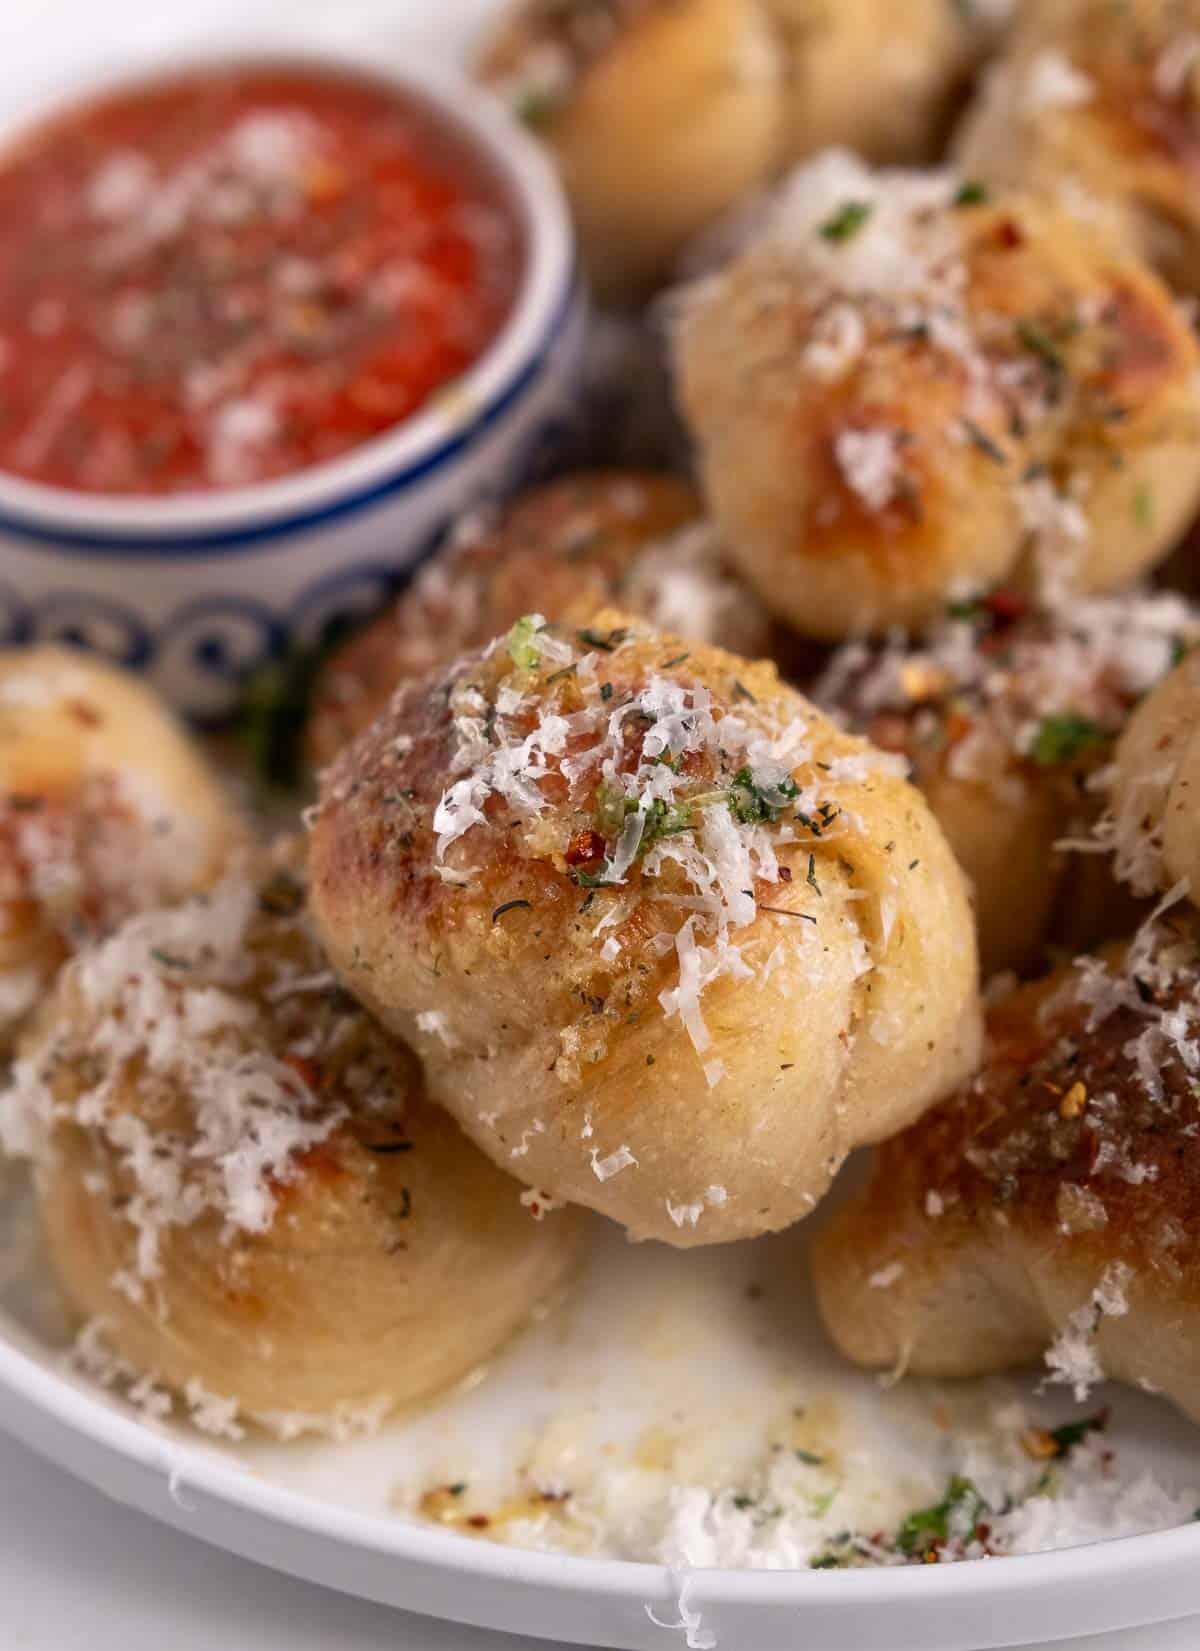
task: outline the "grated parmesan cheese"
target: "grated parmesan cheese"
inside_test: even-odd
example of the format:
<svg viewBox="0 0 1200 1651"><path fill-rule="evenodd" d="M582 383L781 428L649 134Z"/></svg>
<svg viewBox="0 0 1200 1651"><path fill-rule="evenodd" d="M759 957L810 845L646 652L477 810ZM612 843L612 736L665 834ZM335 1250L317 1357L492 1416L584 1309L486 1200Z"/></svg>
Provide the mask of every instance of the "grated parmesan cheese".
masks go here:
<svg viewBox="0 0 1200 1651"><path fill-rule="evenodd" d="M1064 53L1055 48L1046 48L1034 57L1026 72L1021 101L1022 107L1027 114L1038 114L1051 109L1068 109L1081 106L1091 101L1096 89L1092 79L1074 66Z"/></svg>
<svg viewBox="0 0 1200 1651"><path fill-rule="evenodd" d="M1127 1465L1098 1418L1050 1464L1029 1454L1030 1417L1021 1403L983 1404L979 1423L942 1433L932 1468L925 1463L906 1493L895 1482L880 1485L874 1447L835 1450L829 1457L768 1444L760 1461L748 1463L733 1483L719 1467L703 1480L678 1479L674 1469L652 1470L630 1459L589 1464L572 1452L573 1471L554 1480L556 1518L501 1518L489 1526L490 1537L524 1547L665 1565L680 1603L673 1620L647 1608L654 1623L668 1632L704 1633L702 1617L689 1606L688 1580L693 1570L792 1570L958 1563L1057 1550L1191 1523L1198 1498L1195 1488L1158 1479L1141 1467ZM542 1482L522 1486L513 1501L537 1504ZM922 1513L932 1518L928 1540L914 1544Z"/></svg>
<svg viewBox="0 0 1200 1651"><path fill-rule="evenodd" d="M707 1056L712 1043L700 1000L717 979L749 980L756 969L735 936L753 925L759 912L757 886L784 881L776 850L795 841L839 836L841 808L828 799L838 784L866 785L876 772L900 772L897 759L868 753L834 758L803 792L792 775L813 758L810 730L803 713L782 724L775 709L765 716L747 695L745 711L719 704L703 683L654 671L616 697L603 672L633 639L627 627L598 651L579 652L533 614L487 652L493 672L508 659L517 667L483 691L475 667L452 674L447 700L454 736L448 782L433 808L434 874L457 885L471 880L471 833L489 824L489 809L518 826L533 854L560 853L547 781L566 781L570 806L594 818L601 830L582 833L583 840L603 844L603 865L586 874L588 886L613 891L613 903L591 927L595 937L629 917L634 901L652 893L660 910L678 909L679 923L643 938L652 957L675 953L677 978L656 993L663 1012L682 1021L710 1088L724 1080L724 1064ZM556 1073L563 1083L577 1079L585 1033L574 1024L563 1029ZM612 933L597 947L597 961L609 968L628 961L620 933ZM570 702L541 694L543 665L552 667L545 681L572 681ZM861 973L872 967L871 949L862 943ZM428 1010L417 1020L421 1030L435 1030ZM583 649L591 647L587 631L578 633Z"/></svg>
<svg viewBox="0 0 1200 1651"><path fill-rule="evenodd" d="M901 475L896 433L888 430L851 430L840 433L835 442L835 455L846 481L868 509L875 512L883 511L893 501Z"/></svg>
<svg viewBox="0 0 1200 1651"><path fill-rule="evenodd" d="M628 1146L623 1144L613 1152L604 1157L600 1156L598 1149L591 1149L591 1167L597 1179L602 1182L607 1181L627 1168L637 1166L638 1161Z"/></svg>
<svg viewBox="0 0 1200 1651"><path fill-rule="evenodd" d="M1017 768L1030 756L1048 719L1069 716L1104 738L1121 732L1133 706L1171 670L1179 651L1200 632L1200 617L1190 603L1174 593L1136 589L1110 597L1074 597L1067 603L1018 601L1015 619L990 610L986 601L960 615L956 609L915 638L897 632L881 644L847 643L833 655L814 691L815 700L850 728L911 757L920 775L934 762L954 776L987 785L1002 798L1023 796L1024 782ZM1136 805L1120 826L1101 827L1101 840L1062 845L1107 850L1116 837L1145 858L1147 834L1136 829ZM1105 788L1103 771L1090 782L1093 794ZM1139 874L1154 885L1158 865Z"/></svg>
<svg viewBox="0 0 1200 1651"><path fill-rule="evenodd" d="M42 1160L60 1123L73 1123L100 1138L130 1190L122 1208L136 1235L133 1270L120 1273L115 1282L136 1301L161 1273L161 1242L166 1231L214 1215L226 1234L266 1232L274 1217L277 1189L292 1180L298 1156L327 1138L342 1119L341 1109L313 1096L297 1065L286 1058L285 1029L297 1015L296 1040L309 1033L304 1007L289 1008L297 994L267 990L263 1007L246 995L257 978L250 936L259 901L255 883L234 875L208 896L136 918L67 966L61 991L62 1013L47 1036L16 1062L0 1114L0 1147L11 1155ZM282 964L271 985L310 975L308 951L293 971ZM77 1092L64 1101L57 1097L64 1062L78 1076Z"/></svg>
<svg viewBox="0 0 1200 1651"><path fill-rule="evenodd" d="M1086 1399L1091 1388L1105 1379L1096 1344L1097 1332L1104 1317L1123 1317L1129 1310L1126 1289L1133 1276L1132 1270L1123 1262L1113 1262L1106 1268L1088 1301L1070 1315L1066 1325L1046 1352L1045 1361L1050 1371L1048 1382L1070 1386L1077 1403Z"/></svg>

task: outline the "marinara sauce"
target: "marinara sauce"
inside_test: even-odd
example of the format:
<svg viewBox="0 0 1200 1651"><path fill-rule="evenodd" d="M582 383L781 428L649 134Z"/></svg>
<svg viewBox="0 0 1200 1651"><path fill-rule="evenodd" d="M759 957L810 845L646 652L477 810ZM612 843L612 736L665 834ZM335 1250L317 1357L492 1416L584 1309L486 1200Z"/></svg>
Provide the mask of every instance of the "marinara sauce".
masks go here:
<svg viewBox="0 0 1200 1651"><path fill-rule="evenodd" d="M150 83L78 109L33 133L0 163L0 471L64 488L111 495L158 495L239 487L290 474L346 452L406 419L476 360L501 328L514 302L524 259L523 233L514 205L484 155L418 99L349 72L280 65L223 69Z"/></svg>

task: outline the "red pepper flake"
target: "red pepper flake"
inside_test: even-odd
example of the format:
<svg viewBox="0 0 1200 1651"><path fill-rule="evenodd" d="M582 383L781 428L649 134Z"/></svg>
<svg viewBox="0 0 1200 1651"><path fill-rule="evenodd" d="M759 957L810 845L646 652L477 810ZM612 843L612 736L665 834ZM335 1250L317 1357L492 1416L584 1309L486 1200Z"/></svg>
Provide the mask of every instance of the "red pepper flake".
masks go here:
<svg viewBox="0 0 1200 1651"><path fill-rule="evenodd" d="M590 865L603 859L607 851L607 845L603 836L595 830L585 830L574 835L568 843L564 858L569 867L576 868Z"/></svg>
<svg viewBox="0 0 1200 1651"><path fill-rule="evenodd" d="M283 1056L283 1064L287 1066L298 1076L308 1089L314 1093L318 1092L322 1081L322 1069L312 1058L290 1053Z"/></svg>
<svg viewBox="0 0 1200 1651"><path fill-rule="evenodd" d="M1028 597L1019 591L1008 589L1000 589L992 592L983 599L983 606L997 618L1009 622L1017 621L1027 616L1031 610L1031 605Z"/></svg>
<svg viewBox="0 0 1200 1651"><path fill-rule="evenodd" d="M1017 222L1009 217L1000 221L995 228L994 237L996 244L1003 249L1010 250L1018 248L1024 245L1026 240L1025 232Z"/></svg>

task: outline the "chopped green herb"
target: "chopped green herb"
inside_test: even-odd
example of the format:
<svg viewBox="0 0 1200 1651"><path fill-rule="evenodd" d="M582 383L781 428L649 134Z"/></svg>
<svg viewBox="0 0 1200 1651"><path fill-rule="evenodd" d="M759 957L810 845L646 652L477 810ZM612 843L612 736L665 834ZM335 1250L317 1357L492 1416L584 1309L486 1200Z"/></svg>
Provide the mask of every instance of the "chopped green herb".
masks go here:
<svg viewBox="0 0 1200 1651"><path fill-rule="evenodd" d="M618 836L627 817L638 809L637 799L629 797L618 787L602 784L597 791L596 804L596 827L602 836L611 840Z"/></svg>
<svg viewBox="0 0 1200 1651"><path fill-rule="evenodd" d="M577 885L591 890L610 886L610 881L606 868L596 873L592 873L580 868L573 868L570 875Z"/></svg>
<svg viewBox="0 0 1200 1651"><path fill-rule="evenodd" d="M820 235L829 241L840 242L850 239L860 231L872 215L874 209L872 204L856 200L848 200L835 213L820 226Z"/></svg>
<svg viewBox="0 0 1200 1651"><path fill-rule="evenodd" d="M260 668L247 681L233 725L234 735L249 757L261 783L287 790L298 788L304 775L303 740L324 666L357 628L357 621L345 614L332 616L313 645L296 648Z"/></svg>
<svg viewBox="0 0 1200 1651"><path fill-rule="evenodd" d="M376 1155L393 1155L402 1154L412 1150L414 1144L410 1141L405 1140L392 1142L374 1143L367 1143L367 1150Z"/></svg>
<svg viewBox="0 0 1200 1651"><path fill-rule="evenodd" d="M525 899L516 899L499 905L492 913L491 921L494 924L508 912L518 909L532 909L531 902Z"/></svg>
<svg viewBox="0 0 1200 1651"><path fill-rule="evenodd" d="M963 418L962 427L971 443L995 464L1006 464L1006 455L1003 449L977 424L969 418Z"/></svg>
<svg viewBox="0 0 1200 1651"><path fill-rule="evenodd" d="M507 652L514 665L520 670L533 671L537 669L540 659L540 649L536 642L537 633L542 629L542 622L538 616L526 615L517 621L510 629L506 643Z"/></svg>
<svg viewBox="0 0 1200 1651"><path fill-rule="evenodd" d="M740 680L734 679L734 694L735 698L742 699L751 703L757 703L755 697L744 685Z"/></svg>
<svg viewBox="0 0 1200 1651"><path fill-rule="evenodd" d="M576 632L580 642L587 646L605 652L614 652L627 638L629 634L627 627L616 629L606 634L602 634L590 628L585 628Z"/></svg>
<svg viewBox="0 0 1200 1651"><path fill-rule="evenodd" d="M815 858L815 854L810 852L806 880L807 885L815 891L819 898L822 897L821 890L816 875Z"/></svg>
<svg viewBox="0 0 1200 1651"><path fill-rule="evenodd" d="M773 823L778 820L787 802L799 797L799 787L791 777L787 776L765 787L757 782L750 767L746 765L734 777L729 795L729 805L736 819L743 824Z"/></svg>
<svg viewBox="0 0 1200 1651"><path fill-rule="evenodd" d="M801 1448L796 1448L793 1453L798 1460L807 1465L814 1466L823 1466L826 1458Z"/></svg>
<svg viewBox="0 0 1200 1651"><path fill-rule="evenodd" d="M671 805L662 799L655 799L645 809L638 800L610 787L602 786L597 797L597 828L606 838L613 839L619 835L627 819L640 811L643 815L643 826L638 848L639 857L657 840L689 830L693 824L693 803L686 800Z"/></svg>
<svg viewBox="0 0 1200 1651"><path fill-rule="evenodd" d="M982 181L975 179L964 180L954 197L954 205L959 208L985 204L989 198L989 191L987 187Z"/></svg>
<svg viewBox="0 0 1200 1651"><path fill-rule="evenodd" d="M833 1569L850 1568L861 1555L858 1545L858 1539L849 1531L840 1531L831 1537L828 1548L811 1562L811 1569Z"/></svg>
<svg viewBox="0 0 1200 1651"><path fill-rule="evenodd" d="M607 703L612 699L614 691L612 682L605 682L600 685L600 694L602 701Z"/></svg>
<svg viewBox="0 0 1200 1651"><path fill-rule="evenodd" d="M548 686L577 673L577 665L573 663L554 672L545 679Z"/></svg>
<svg viewBox="0 0 1200 1651"><path fill-rule="evenodd" d="M514 102L513 111L517 119L533 131L544 131L552 122L560 106L560 100L552 93L531 87L524 91Z"/></svg>
<svg viewBox="0 0 1200 1651"><path fill-rule="evenodd" d="M936 1504L913 1512L902 1522L897 1533L896 1546L906 1554L911 1555L943 1543L955 1536L970 1537L982 1513L988 1512L988 1506L971 1480L955 1475L949 1482L945 1496Z"/></svg>
<svg viewBox="0 0 1200 1651"><path fill-rule="evenodd" d="M176 970L185 971L190 969L192 965L190 960L170 953L160 948L151 948L150 955L156 963L163 967Z"/></svg>
<svg viewBox="0 0 1200 1651"><path fill-rule="evenodd" d="M1091 1433L1105 1430L1110 1415L1106 1409L1089 1417L1067 1423L1048 1431L1049 1437L1054 1443L1058 1456L1066 1456Z"/></svg>
<svg viewBox="0 0 1200 1651"><path fill-rule="evenodd" d="M694 824L691 805L686 801L676 804L669 804L658 798L647 813L641 846L643 850L657 840L678 834L690 828Z"/></svg>
<svg viewBox="0 0 1200 1651"><path fill-rule="evenodd" d="M690 652L685 652L664 662L660 668L664 670L673 668L681 664L690 658Z"/></svg>
<svg viewBox="0 0 1200 1651"><path fill-rule="evenodd" d="M1049 370L1056 374L1064 373L1066 363L1051 334L1037 322L1027 319L1020 319L1016 326L1017 337L1024 348L1038 357Z"/></svg>
<svg viewBox="0 0 1200 1651"><path fill-rule="evenodd" d="M1092 720L1069 711L1046 717L1041 724L1029 753L1030 759L1039 766L1051 767L1072 761L1105 741L1103 730Z"/></svg>
<svg viewBox="0 0 1200 1651"><path fill-rule="evenodd" d="M1136 488L1133 503L1133 513L1137 525L1145 530L1154 526L1155 508L1153 491L1149 482L1144 480Z"/></svg>

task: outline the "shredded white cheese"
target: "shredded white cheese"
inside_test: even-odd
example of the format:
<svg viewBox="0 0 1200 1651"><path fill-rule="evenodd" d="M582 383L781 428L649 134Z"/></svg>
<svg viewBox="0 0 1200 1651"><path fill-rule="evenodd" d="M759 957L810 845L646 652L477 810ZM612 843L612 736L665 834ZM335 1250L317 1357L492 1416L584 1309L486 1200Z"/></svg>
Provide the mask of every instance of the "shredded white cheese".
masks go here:
<svg viewBox="0 0 1200 1651"><path fill-rule="evenodd" d="M1021 104L1027 113L1038 114L1046 110L1075 108L1090 102L1095 94L1095 84L1091 78L1075 67L1063 52L1055 48L1046 48L1033 58L1026 73Z"/></svg>
<svg viewBox="0 0 1200 1651"><path fill-rule="evenodd" d="M342 1119L338 1108L316 1103L297 1067L272 1054L269 1040L252 1035L261 1013L243 994L252 968L245 937L259 894L252 882L233 876L207 897L136 918L68 966L64 988L68 1004L76 997L94 1075L71 1103L56 1100L55 1073L71 1034L71 1010L58 1033L16 1062L0 1111L0 1146L11 1155L41 1158L59 1121L74 1122L100 1136L134 1188L123 1210L136 1233L135 1268L118 1282L136 1300L161 1272L160 1244L168 1227L188 1227L209 1212L221 1218L226 1234L267 1231L275 1212L277 1187L292 1179L298 1155L325 1139ZM186 1100L187 1131L154 1126L155 1107L124 1104L125 1087L133 1082L141 1093L159 1096L159 1111Z"/></svg>
<svg viewBox="0 0 1200 1651"><path fill-rule="evenodd" d="M900 474L896 433L888 430L852 430L840 433L835 442L835 455L846 481L870 511L879 512L885 509L894 499Z"/></svg>
<svg viewBox="0 0 1200 1651"><path fill-rule="evenodd" d="M1097 1332L1104 1317L1123 1317L1129 1310L1125 1291L1133 1276L1131 1269L1123 1263L1115 1262L1107 1267L1088 1301L1072 1313L1063 1329L1047 1351L1045 1361L1050 1372L1047 1382L1071 1386L1075 1400L1082 1403L1093 1386L1105 1380L1096 1345Z"/></svg>
<svg viewBox="0 0 1200 1651"><path fill-rule="evenodd" d="M598 1181L605 1182L629 1167L637 1167L638 1161L627 1145L623 1144L613 1152L604 1157L600 1156L598 1149L593 1148L591 1152L591 1167Z"/></svg>

